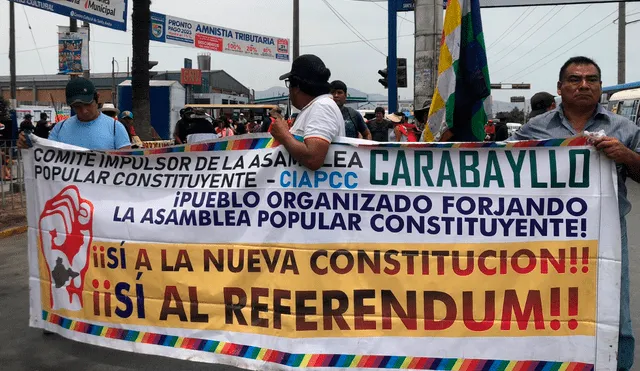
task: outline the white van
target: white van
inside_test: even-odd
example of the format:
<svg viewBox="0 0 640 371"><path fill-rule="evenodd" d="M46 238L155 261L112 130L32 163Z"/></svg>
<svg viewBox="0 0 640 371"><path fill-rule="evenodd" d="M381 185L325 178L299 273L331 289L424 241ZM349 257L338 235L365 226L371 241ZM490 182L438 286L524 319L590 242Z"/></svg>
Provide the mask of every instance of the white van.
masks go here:
<svg viewBox="0 0 640 371"><path fill-rule="evenodd" d="M519 123L507 123L508 133L509 137L510 137L518 131L523 125Z"/></svg>
<svg viewBox="0 0 640 371"><path fill-rule="evenodd" d="M640 124L640 89L630 89L614 93L609 99L608 108L611 112L616 113L628 119L637 124Z"/></svg>

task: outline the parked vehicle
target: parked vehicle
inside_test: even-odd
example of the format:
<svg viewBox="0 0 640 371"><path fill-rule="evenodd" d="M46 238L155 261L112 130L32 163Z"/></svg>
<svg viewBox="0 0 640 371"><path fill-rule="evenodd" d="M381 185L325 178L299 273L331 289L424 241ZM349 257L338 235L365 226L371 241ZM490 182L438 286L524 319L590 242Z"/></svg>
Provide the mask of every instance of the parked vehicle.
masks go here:
<svg viewBox="0 0 640 371"><path fill-rule="evenodd" d="M519 123L508 123L505 125L507 125L509 137L510 137L520 129L523 125Z"/></svg>
<svg viewBox="0 0 640 371"><path fill-rule="evenodd" d="M635 123L640 125L640 88L636 89L623 90L613 94L609 99L608 105L608 109L613 112L623 116Z"/></svg>

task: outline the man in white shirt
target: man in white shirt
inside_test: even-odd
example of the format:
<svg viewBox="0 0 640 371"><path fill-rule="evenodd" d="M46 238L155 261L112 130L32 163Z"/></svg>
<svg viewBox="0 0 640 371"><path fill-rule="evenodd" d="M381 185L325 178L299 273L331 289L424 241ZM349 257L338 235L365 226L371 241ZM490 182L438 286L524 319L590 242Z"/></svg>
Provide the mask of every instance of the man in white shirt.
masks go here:
<svg viewBox="0 0 640 371"><path fill-rule="evenodd" d="M289 97L293 105L300 111L293 126L290 130L288 124L281 115L275 114L276 120L272 126L271 133L274 138L284 146L294 159L304 166L312 170L318 170L323 164L331 142L338 137L345 136L344 120L337 105L329 94L330 90L329 80L331 73L319 57L313 55L302 55L293 61L291 72L281 76L279 80L285 80L285 84L289 90ZM303 143L293 136L299 136L303 138Z"/></svg>

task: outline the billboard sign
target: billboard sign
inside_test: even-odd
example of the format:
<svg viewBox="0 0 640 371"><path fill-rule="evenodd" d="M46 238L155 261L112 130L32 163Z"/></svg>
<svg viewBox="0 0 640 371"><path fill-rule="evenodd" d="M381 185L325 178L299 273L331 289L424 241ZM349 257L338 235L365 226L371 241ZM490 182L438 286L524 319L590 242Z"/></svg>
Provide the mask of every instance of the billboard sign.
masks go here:
<svg viewBox="0 0 640 371"><path fill-rule="evenodd" d="M127 23L127 10L128 0L41 0L37 1L29 0L9 0L16 3L30 6L69 17L117 30L126 31Z"/></svg>
<svg viewBox="0 0 640 371"><path fill-rule="evenodd" d="M289 44L289 39L252 33L193 21L158 13L152 12L151 19L150 40L160 42L203 49L230 54L259 58L283 61L289 61L290 57Z"/></svg>
<svg viewBox="0 0 640 371"><path fill-rule="evenodd" d="M202 71L199 69L185 68L181 68L181 85L202 85Z"/></svg>
<svg viewBox="0 0 640 371"><path fill-rule="evenodd" d="M69 27L65 26L58 26L59 53L58 55L59 69L59 74L80 74L85 70L89 69L89 29L84 27L78 29L78 32L70 32Z"/></svg>

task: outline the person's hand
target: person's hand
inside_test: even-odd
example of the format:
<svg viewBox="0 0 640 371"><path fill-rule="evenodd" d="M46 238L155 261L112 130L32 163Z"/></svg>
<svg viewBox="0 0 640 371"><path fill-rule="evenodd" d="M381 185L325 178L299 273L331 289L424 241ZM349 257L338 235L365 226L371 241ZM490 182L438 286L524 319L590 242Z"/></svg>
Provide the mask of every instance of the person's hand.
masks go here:
<svg viewBox="0 0 640 371"><path fill-rule="evenodd" d="M593 143L597 149L603 152L607 157L611 159L617 163L624 164L629 160L633 158L634 152L628 148L616 138L612 137L602 137L602 138L593 139Z"/></svg>
<svg viewBox="0 0 640 371"><path fill-rule="evenodd" d="M19 133L19 137L17 143L17 147L21 149L27 149L31 147L29 142L24 132Z"/></svg>
<svg viewBox="0 0 640 371"><path fill-rule="evenodd" d="M275 120L271 127L271 134L275 139L280 140L286 136L289 132L289 125L280 114L275 114L271 116L273 116Z"/></svg>

